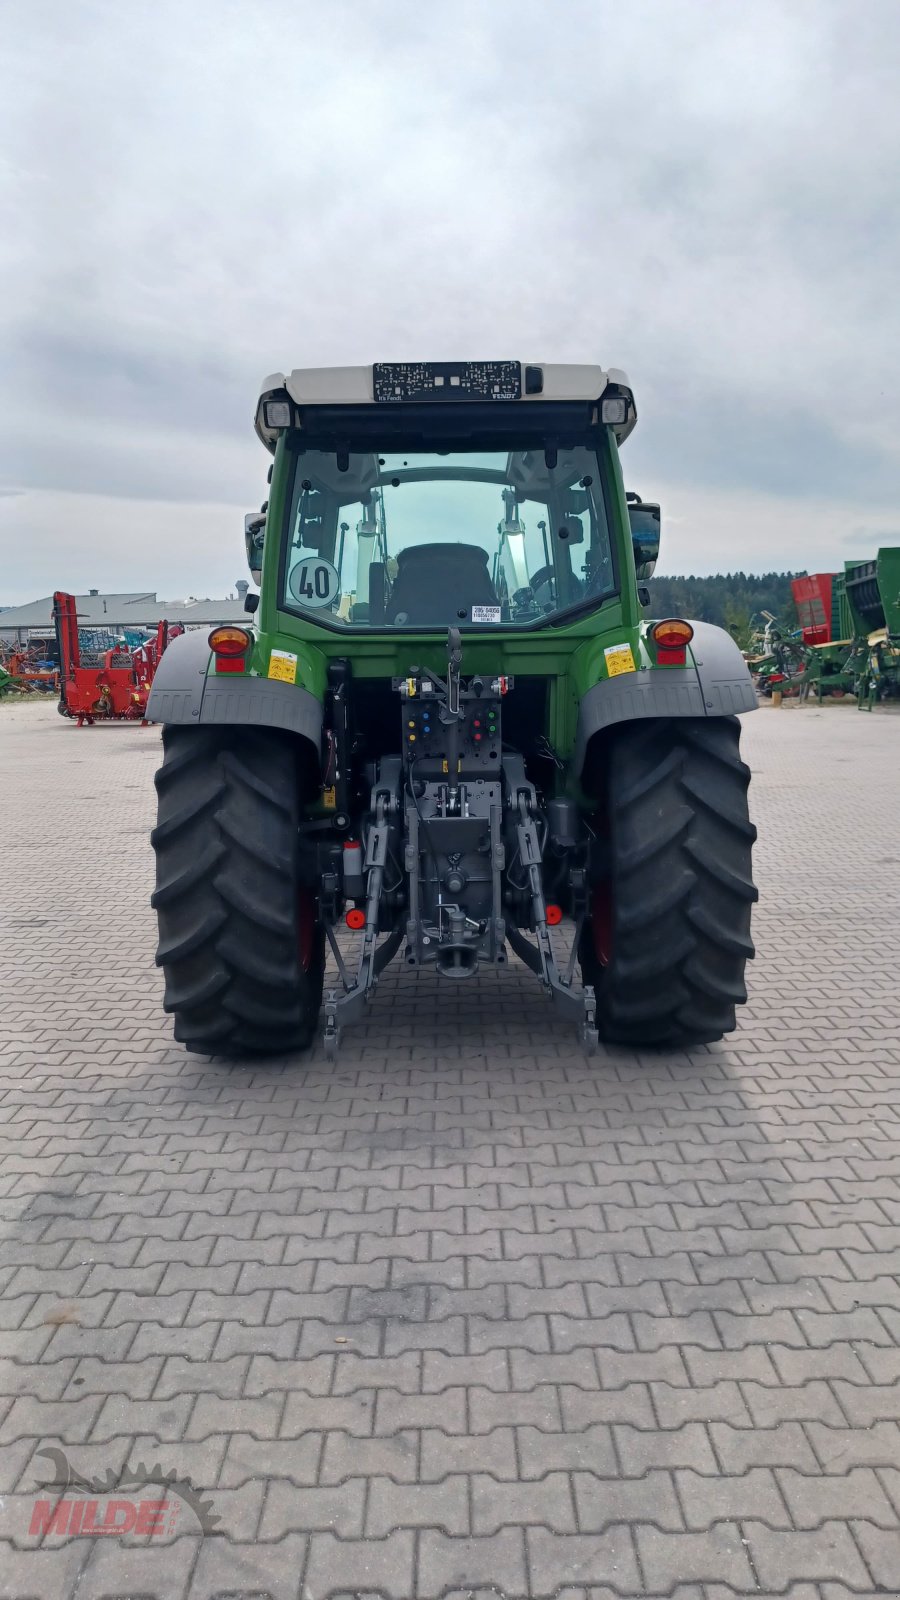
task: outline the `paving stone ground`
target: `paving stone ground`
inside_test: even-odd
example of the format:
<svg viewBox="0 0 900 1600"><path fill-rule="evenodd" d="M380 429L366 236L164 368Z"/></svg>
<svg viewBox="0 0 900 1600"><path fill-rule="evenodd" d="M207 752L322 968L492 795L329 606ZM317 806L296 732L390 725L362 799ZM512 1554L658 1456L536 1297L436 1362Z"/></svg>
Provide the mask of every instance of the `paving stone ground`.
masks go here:
<svg viewBox="0 0 900 1600"><path fill-rule="evenodd" d="M841 1600L900 1593L900 1129L897 985L900 920L900 718L844 706L768 709L745 719L761 891L750 1002L728 1043L677 1056L610 1051L587 1063L523 970L457 987L389 969L366 1028L347 1034L342 1056L231 1065L191 1057L172 1044L153 956L151 825L159 733L127 726L78 731L45 705L0 709L0 1218L0 1516L2 1596L323 1599L328 1596L509 1597ZM204 1538L188 1501L165 1536L81 1537L29 1534L38 1485L52 1476L52 1447L87 1479L143 1464L189 1476L219 1521Z"/></svg>

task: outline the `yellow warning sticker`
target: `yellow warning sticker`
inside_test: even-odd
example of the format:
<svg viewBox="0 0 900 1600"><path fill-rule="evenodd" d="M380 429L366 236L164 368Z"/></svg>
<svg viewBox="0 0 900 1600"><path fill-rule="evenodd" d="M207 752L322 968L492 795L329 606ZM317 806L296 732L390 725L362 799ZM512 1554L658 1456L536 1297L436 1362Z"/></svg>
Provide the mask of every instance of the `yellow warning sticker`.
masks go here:
<svg viewBox="0 0 900 1600"><path fill-rule="evenodd" d="M296 683L297 663L297 654L277 649L272 649L270 657L267 676L271 679L292 683Z"/></svg>
<svg viewBox="0 0 900 1600"><path fill-rule="evenodd" d="M631 648L628 642L616 645L606 647L604 651L607 673L609 677L637 671Z"/></svg>

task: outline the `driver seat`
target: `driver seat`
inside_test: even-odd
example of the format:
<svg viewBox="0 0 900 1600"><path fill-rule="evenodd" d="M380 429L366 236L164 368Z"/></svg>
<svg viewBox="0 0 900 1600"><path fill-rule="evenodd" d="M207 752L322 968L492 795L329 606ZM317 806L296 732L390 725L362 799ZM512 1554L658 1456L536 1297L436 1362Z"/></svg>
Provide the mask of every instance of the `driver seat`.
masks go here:
<svg viewBox="0 0 900 1600"><path fill-rule="evenodd" d="M499 605L498 598L488 570L488 553L480 547L459 543L433 543L409 546L399 552L397 573L386 608L386 619L390 624L403 623L416 626L447 626L470 618L472 605Z"/></svg>

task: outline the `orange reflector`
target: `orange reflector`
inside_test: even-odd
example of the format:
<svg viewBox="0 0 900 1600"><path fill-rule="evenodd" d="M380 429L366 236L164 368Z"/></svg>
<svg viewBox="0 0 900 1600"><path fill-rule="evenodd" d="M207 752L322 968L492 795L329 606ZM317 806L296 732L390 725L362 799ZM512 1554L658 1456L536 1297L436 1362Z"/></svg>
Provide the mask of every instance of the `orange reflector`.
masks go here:
<svg viewBox="0 0 900 1600"><path fill-rule="evenodd" d="M208 638L209 648L218 656L235 657L245 654L252 644L252 635L245 629L238 627L216 627L210 633Z"/></svg>
<svg viewBox="0 0 900 1600"><path fill-rule="evenodd" d="M557 926L563 921L563 913L562 909L558 904L548 903L546 907L546 921L548 926Z"/></svg>
<svg viewBox="0 0 900 1600"><path fill-rule="evenodd" d="M667 619L656 623L650 628L650 635L656 644L664 649L683 649L689 644L693 637L694 631L690 623L679 619Z"/></svg>
<svg viewBox="0 0 900 1600"><path fill-rule="evenodd" d="M359 930L365 927L366 919L365 912L359 908L355 908L348 910L345 916L345 922L348 928L355 931Z"/></svg>

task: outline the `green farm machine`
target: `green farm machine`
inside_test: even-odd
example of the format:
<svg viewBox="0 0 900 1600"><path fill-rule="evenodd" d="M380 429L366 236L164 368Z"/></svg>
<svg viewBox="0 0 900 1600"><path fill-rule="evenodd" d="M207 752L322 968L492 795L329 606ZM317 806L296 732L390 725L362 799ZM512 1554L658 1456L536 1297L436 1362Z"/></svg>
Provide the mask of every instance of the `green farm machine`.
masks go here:
<svg viewBox="0 0 900 1600"><path fill-rule="evenodd" d="M874 559L845 563L844 572L819 574L793 580L792 588L801 624L803 669L799 684L802 698L814 690L819 701L826 695L855 694L859 708L869 710L879 701L900 697L900 548L881 548Z"/></svg>
<svg viewBox="0 0 900 1600"><path fill-rule="evenodd" d="M592 366L460 361L299 370L267 379L258 400L255 431L270 454L268 501L244 523L249 567L261 592L247 596L247 624L189 633L170 644L154 678L147 715L164 726L156 827L158 955L177 1040L202 1053L287 1052L310 1045L323 1012L326 1053L334 1056L342 1028L365 1017L380 974L393 956L459 985L471 984L478 969L523 962L590 1053L602 1040L673 1047L715 1040L734 1027L750 943L752 828L737 717L757 704L744 660L724 630L678 618L645 619L643 582L653 570L659 543L660 509L624 492L619 451L637 422L633 391L624 373ZM326 949L338 976L323 1000Z"/></svg>
<svg viewBox="0 0 900 1600"><path fill-rule="evenodd" d="M859 708L869 710L880 701L900 698L900 547L881 548L873 560L846 564L838 595L842 634L853 637L851 648L843 670L852 674Z"/></svg>

